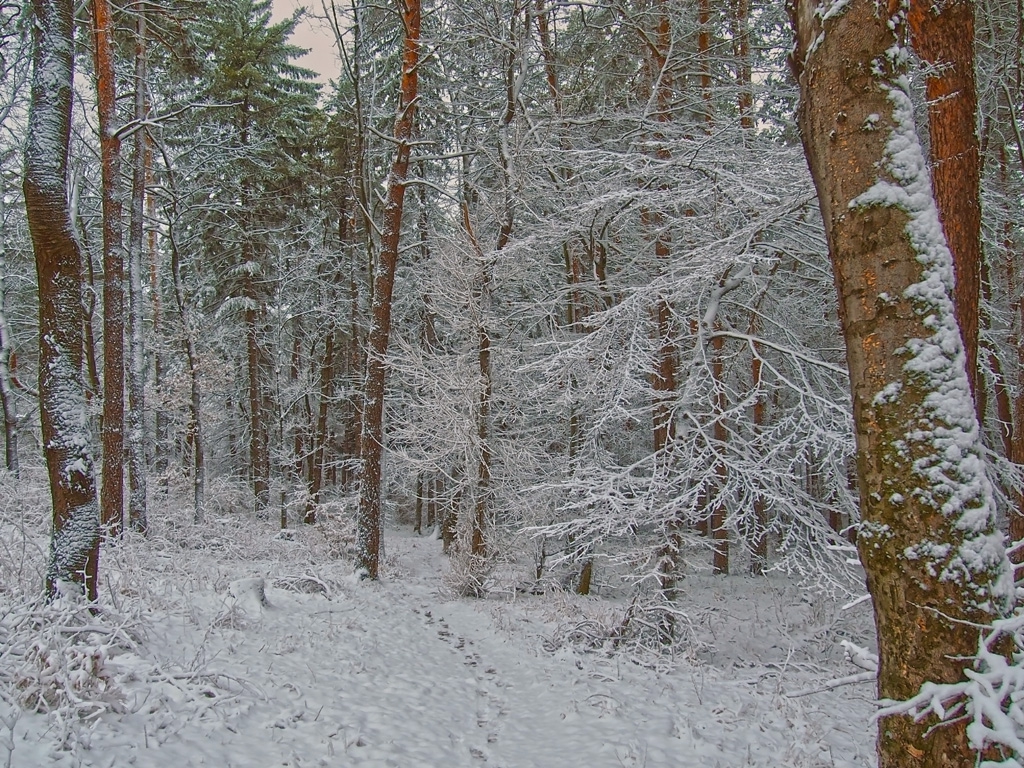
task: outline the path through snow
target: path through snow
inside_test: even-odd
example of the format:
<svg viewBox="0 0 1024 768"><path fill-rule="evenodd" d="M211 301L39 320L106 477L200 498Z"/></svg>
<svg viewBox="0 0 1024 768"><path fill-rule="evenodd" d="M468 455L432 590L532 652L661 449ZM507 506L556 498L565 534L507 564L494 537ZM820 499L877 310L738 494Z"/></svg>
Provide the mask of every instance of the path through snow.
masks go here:
<svg viewBox="0 0 1024 768"><path fill-rule="evenodd" d="M870 686L853 687L793 700L784 693L851 671L831 654L814 663L809 650L838 639L817 637L836 622L810 609L797 590L780 590L769 581L692 579L688 602L705 610L699 628L717 648L662 674L610 655L544 648L560 616L597 603L570 596L475 600L444 598L440 575L447 566L436 541L392 533L387 578L375 584L353 582L344 563L301 564L302 542L274 541L259 559L234 560L223 552L192 554L187 568L178 561L181 553L139 541L133 567L147 569L148 607L138 650L112 655L107 666L130 714L108 713L72 731L71 746L57 744L52 716L22 714L15 725L8 763L13 768L49 766L269 768L273 766L393 766L397 768L560 768L564 766L705 768L741 766L864 768L873 765ZM771 628L771 619L796 616L806 614L800 630ZM266 606L255 595L253 577L266 579ZM110 556L105 564L116 578L119 559ZM127 594L126 574L110 586ZM180 674L153 673L153 661Z"/></svg>

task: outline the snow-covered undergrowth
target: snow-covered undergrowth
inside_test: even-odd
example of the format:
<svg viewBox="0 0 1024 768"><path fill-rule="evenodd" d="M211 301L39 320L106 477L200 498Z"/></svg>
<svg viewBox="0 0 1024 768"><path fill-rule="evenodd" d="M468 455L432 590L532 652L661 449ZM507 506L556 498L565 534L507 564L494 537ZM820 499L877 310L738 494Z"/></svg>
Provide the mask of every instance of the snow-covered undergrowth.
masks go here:
<svg viewBox="0 0 1024 768"><path fill-rule="evenodd" d="M521 590L531 565L504 562L489 574L485 598L458 598L446 582L449 564L437 540L389 529L382 581L359 584L345 555L344 519L282 535L273 527L227 507L200 529L189 524L188 506L175 496L152 495L150 539L131 537L102 553L101 609L94 613L75 605L48 606L38 601L46 544L46 499L40 475L20 482L2 478L0 510L0 766L342 766L694 766L864 767L873 765L873 685L862 684L793 697L849 673L839 641L871 645L867 605L850 608L807 594L786 580L692 574L685 579L679 609L680 641L669 663L642 665L637 647L611 641L630 615L630 599L580 597L554 589L536 595Z"/></svg>

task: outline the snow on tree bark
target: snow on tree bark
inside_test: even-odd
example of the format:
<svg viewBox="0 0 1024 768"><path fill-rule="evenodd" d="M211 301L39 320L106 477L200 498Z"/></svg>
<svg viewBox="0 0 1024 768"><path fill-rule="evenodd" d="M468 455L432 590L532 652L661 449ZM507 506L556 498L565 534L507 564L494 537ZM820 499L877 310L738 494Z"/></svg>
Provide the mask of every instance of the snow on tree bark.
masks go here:
<svg viewBox="0 0 1024 768"><path fill-rule="evenodd" d="M64 588L83 589L90 599L96 598L100 526L90 442L85 413L84 385L81 372L83 357L83 321L80 254L73 232L67 200L67 175L71 112L74 52L72 3L68 0L34 0L33 69L25 162L24 190L26 209L37 265L39 300L39 384L42 436L52 500L53 527L46 579L47 596L56 597Z"/></svg>
<svg viewBox="0 0 1024 768"><path fill-rule="evenodd" d="M980 277L981 268L980 147L976 128L977 106L974 59L974 0L944 0L936 3L913 2L909 6L907 18L914 50L931 66L925 78L931 166L931 183L943 230L952 253L955 282L953 297L958 324L965 347L967 372L973 393L977 389Z"/></svg>
<svg viewBox="0 0 1024 768"><path fill-rule="evenodd" d="M394 137L397 147L388 182L379 261L375 272L371 324L368 341L361 433L359 440L360 466L360 492L357 516L357 566L368 578L377 579L379 571L381 513L381 469L383 450L383 409L387 369L386 360L391 324L392 295L396 270L404 199L411 147L418 83L419 41L421 17L419 0L408 0L400 5L405 31L401 79L401 93L395 120Z"/></svg>
<svg viewBox="0 0 1024 768"><path fill-rule="evenodd" d="M147 493L145 449L145 425L143 416L145 409L145 352L143 338L143 309L144 299L142 285L144 238L143 225L148 153L147 148L148 135L143 128L133 134L131 211L129 233L129 300L128 331L129 341L127 438L129 478L129 524L133 530L144 533L148 530L146 497ZM137 121L145 120L147 111L145 91L146 75L146 9L143 3L136 10L135 73L134 116Z"/></svg>
<svg viewBox="0 0 1024 768"><path fill-rule="evenodd" d="M978 628L1009 610L1013 583L995 516L965 364L964 346L954 317L952 259L944 239L923 154L915 130L906 73L908 53L900 44L905 31L906 6L894 2L887 11L870 0L844 0L826 4L799 0L790 8L798 40L792 62L801 87L799 124L824 219L838 294L853 396L862 523L857 543L874 604L880 654L879 693L883 699L910 699L926 681L957 681L978 647ZM927 734L934 722L891 715L880 720L878 743L881 768L909 765L966 766L975 764L962 721Z"/></svg>

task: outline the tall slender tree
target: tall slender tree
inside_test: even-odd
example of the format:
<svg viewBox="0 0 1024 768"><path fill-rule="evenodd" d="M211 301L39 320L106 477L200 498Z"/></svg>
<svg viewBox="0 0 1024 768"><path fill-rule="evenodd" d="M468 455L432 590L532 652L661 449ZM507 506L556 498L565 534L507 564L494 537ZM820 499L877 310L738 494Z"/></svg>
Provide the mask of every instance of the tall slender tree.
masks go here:
<svg viewBox="0 0 1024 768"><path fill-rule="evenodd" d="M977 127L977 101L974 48L975 34L975 5L973 0L943 0L937 3L915 0L909 3L907 18L913 48L928 65L925 80L925 96L928 107L929 148L932 188L945 236L952 254L955 283L953 297L960 333L964 344L967 372L972 392L977 391L980 280L981 266L980 148Z"/></svg>
<svg viewBox="0 0 1024 768"><path fill-rule="evenodd" d="M129 479L129 524L132 529L144 533L148 530L147 507L145 408L145 353L143 337L144 299L143 288L144 214L149 155L148 135L143 123L147 115L146 83L147 79L147 0L140 0L134 9L136 20L134 56L134 82L133 117L137 127L132 137L132 166L131 205L129 231L129 302L128 322L129 356L127 370L128 394L127 435Z"/></svg>
<svg viewBox="0 0 1024 768"><path fill-rule="evenodd" d="M121 144L118 127L112 16L108 0L93 0L94 71L96 83L102 182L103 260L103 392L102 443L103 463L101 493L102 521L109 535L119 536L123 526L124 508L124 322L125 313L122 186L120 178Z"/></svg>
<svg viewBox="0 0 1024 768"><path fill-rule="evenodd" d="M418 71L420 60L421 9L419 0L398 0L404 26L404 35L400 90L394 126L395 155L388 180L379 259L375 270L371 323L367 343L366 377L363 389L362 424L359 442L360 466L360 488L357 521L357 566L368 578L377 579L379 572L381 521L381 495L384 430L383 420L388 348L391 327L392 297L397 266L403 209L412 145L418 87Z"/></svg>
<svg viewBox="0 0 1024 768"><path fill-rule="evenodd" d="M292 63L305 50L289 42L302 13L272 24L269 0L238 0L221 8L202 34L212 53L202 77L201 95L213 102L230 105L202 113L219 139L226 143L225 162L202 171L203 180L220 204L202 208L206 252L221 294L222 311L241 318L244 342L245 402L248 431L248 468L257 514L267 514L270 501L270 447L272 351L266 345L267 304L274 291L277 261L273 258L277 235L294 223L292 202L302 183L301 151L318 92L313 73Z"/></svg>

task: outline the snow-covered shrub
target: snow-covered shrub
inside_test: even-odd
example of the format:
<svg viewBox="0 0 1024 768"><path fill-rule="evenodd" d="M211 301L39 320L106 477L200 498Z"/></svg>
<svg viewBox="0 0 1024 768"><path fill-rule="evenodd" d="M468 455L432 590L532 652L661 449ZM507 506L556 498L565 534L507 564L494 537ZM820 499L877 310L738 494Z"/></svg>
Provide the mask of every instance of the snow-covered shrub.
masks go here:
<svg viewBox="0 0 1024 768"><path fill-rule="evenodd" d="M133 650L136 645L125 627L106 618L101 614L93 615L83 603L75 604L65 600L50 604L39 599L33 603L22 603L0 617L0 637L3 641L0 653L0 687L4 692L4 698L28 711L53 715L63 731L67 731L76 723L92 719L107 711L123 712L126 698L122 683L124 677L111 662L115 656Z"/></svg>
<svg viewBox="0 0 1024 768"><path fill-rule="evenodd" d="M104 703L118 705L120 698L108 665L110 649L106 643L73 643L65 645L54 641L52 637L33 642L25 655L25 662L13 682L21 694L21 703L27 709L43 713L69 706L85 714L92 714L105 710Z"/></svg>
<svg viewBox="0 0 1024 768"><path fill-rule="evenodd" d="M250 512L253 508L253 499L251 490L245 483L230 477L219 476L211 479L208 484L206 496L206 510L208 515L213 516Z"/></svg>
<svg viewBox="0 0 1024 768"><path fill-rule="evenodd" d="M582 651L618 655L642 666L658 669L669 669L677 658L692 660L709 650L709 646L697 636L693 623L686 612L652 592L638 592L624 609L611 609L603 603L574 602L571 608L564 608L555 630L545 641L545 648L552 652L564 647L570 647Z"/></svg>
<svg viewBox="0 0 1024 768"><path fill-rule="evenodd" d="M355 499L343 499L324 503L319 506L317 512L317 528L322 535L327 544L329 553L332 558L354 562L356 557L356 547L354 517L354 511Z"/></svg>
<svg viewBox="0 0 1024 768"><path fill-rule="evenodd" d="M485 557L473 554L467 542L461 542L451 553L449 569L444 573L442 581L445 592L454 597L483 597L488 593L487 584L493 565L492 561Z"/></svg>

